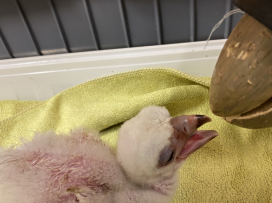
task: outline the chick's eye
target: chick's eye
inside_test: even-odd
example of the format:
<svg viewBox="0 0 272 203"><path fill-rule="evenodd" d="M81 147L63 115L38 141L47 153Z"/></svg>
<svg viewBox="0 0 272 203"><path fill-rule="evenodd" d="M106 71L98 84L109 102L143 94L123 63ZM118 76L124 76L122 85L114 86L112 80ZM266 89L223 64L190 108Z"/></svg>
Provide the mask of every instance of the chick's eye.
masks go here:
<svg viewBox="0 0 272 203"><path fill-rule="evenodd" d="M168 148L164 148L161 152L160 155L159 166L164 166L170 163L171 163L174 158L174 153L175 153L174 149L167 147Z"/></svg>

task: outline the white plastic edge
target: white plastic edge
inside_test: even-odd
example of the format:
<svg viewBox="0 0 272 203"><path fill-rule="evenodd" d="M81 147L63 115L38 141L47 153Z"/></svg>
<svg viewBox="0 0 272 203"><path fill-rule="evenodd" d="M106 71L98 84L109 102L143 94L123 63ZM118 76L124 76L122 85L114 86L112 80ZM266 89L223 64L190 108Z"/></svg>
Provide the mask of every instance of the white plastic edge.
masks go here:
<svg viewBox="0 0 272 203"><path fill-rule="evenodd" d="M63 54L14 59L0 60L0 100L45 100L50 98L60 92L75 85L97 78L117 73L134 70L142 68L157 68L161 67L172 68L194 76L209 77L212 75L216 62L226 40L214 40L210 42L204 51L206 41L165 45L150 46L144 47L119 49Z"/></svg>
<svg viewBox="0 0 272 203"><path fill-rule="evenodd" d="M92 51L75 53L60 54L39 56L23 58L11 59L0 60L0 69L14 68L35 66L39 66L53 64L67 63L87 61L104 60L111 59L115 58L115 59L119 58L120 59L128 57L133 57L157 55L176 53L192 52L196 51L205 51L222 49L224 44L225 44L226 40L223 40L216 40L210 41L206 48L204 49L206 42L207 41L182 43L166 45L158 45L142 47L127 48L107 50Z"/></svg>

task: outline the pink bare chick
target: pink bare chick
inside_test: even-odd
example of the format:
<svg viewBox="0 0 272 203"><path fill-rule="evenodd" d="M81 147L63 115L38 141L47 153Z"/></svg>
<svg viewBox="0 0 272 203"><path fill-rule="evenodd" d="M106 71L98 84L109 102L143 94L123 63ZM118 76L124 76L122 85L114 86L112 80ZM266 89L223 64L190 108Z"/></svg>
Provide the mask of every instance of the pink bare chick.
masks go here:
<svg viewBox="0 0 272 203"><path fill-rule="evenodd" d="M53 131L42 134L36 134L32 141L24 143L19 148L0 149L0 202L7 203L106 203L170 203L175 193L179 183L178 172L187 157L218 135L216 131L197 131L198 127L212 120L207 117L198 115L171 117L167 109L163 107L150 106L141 110L139 114L124 123L119 132L119 137L116 156L107 145L103 144L97 133L88 133L81 129L72 131L70 135L56 135Z"/></svg>

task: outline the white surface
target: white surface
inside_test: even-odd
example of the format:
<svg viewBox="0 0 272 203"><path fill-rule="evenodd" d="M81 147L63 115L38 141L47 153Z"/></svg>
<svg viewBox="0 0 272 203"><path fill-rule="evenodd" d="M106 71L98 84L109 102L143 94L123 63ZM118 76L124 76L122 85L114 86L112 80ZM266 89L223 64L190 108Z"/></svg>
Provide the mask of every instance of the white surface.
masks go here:
<svg viewBox="0 0 272 203"><path fill-rule="evenodd" d="M142 68L163 67L173 68L195 76L211 76L216 62L222 48L226 40L210 41L206 49L203 49L206 42L197 42L176 44L123 49L108 50L46 56L32 57L16 59L0 60L0 100L45 100L66 89L73 86L92 79L108 75Z"/></svg>

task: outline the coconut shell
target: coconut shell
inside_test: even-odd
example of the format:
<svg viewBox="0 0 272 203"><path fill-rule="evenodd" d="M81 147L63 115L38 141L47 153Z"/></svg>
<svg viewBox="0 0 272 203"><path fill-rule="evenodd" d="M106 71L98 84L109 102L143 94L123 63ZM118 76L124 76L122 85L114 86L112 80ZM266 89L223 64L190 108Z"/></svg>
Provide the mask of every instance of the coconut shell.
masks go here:
<svg viewBox="0 0 272 203"><path fill-rule="evenodd" d="M230 117L225 120L234 124L249 128L262 128L264 125L258 121L266 121L268 124L264 126L267 127L272 126L272 115L270 116L268 108L272 111L272 105L268 105L262 106L265 102L269 103L272 96L272 31L246 13L243 18L238 23L229 37L221 52L214 71L211 82L210 95L210 106L213 113L222 117ZM257 120L262 117L266 119Z"/></svg>

